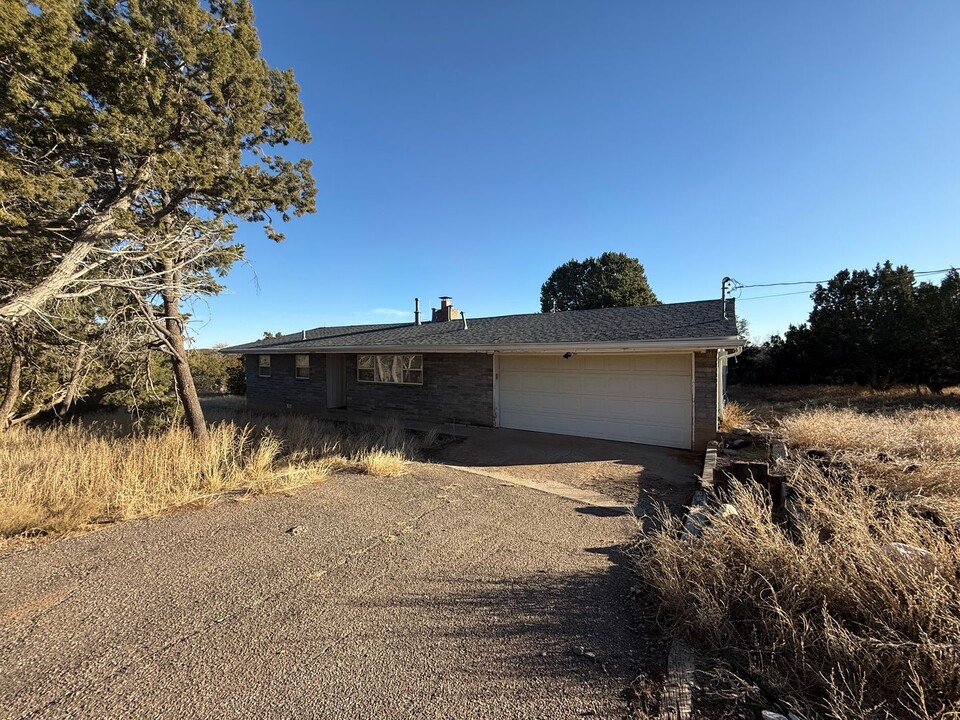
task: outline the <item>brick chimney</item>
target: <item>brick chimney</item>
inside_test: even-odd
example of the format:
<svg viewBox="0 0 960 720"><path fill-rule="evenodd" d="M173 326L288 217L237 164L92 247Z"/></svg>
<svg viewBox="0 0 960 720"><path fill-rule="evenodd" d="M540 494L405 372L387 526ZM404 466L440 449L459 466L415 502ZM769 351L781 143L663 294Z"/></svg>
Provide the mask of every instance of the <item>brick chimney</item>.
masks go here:
<svg viewBox="0 0 960 720"><path fill-rule="evenodd" d="M438 309L432 307L432 322L446 322L459 319L461 316L460 311L453 307L450 296L440 296L441 307Z"/></svg>

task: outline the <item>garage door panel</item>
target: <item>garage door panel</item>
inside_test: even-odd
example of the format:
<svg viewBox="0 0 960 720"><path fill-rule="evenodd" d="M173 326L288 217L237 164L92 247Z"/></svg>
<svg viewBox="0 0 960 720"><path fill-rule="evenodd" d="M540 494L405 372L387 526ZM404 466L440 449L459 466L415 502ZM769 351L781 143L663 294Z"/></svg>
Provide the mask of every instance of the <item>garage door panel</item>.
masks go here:
<svg viewBox="0 0 960 720"><path fill-rule="evenodd" d="M662 374L668 374L679 375L689 377L691 372L691 360L689 355L671 355L669 356L657 356L655 362L655 372Z"/></svg>
<svg viewBox="0 0 960 720"><path fill-rule="evenodd" d="M504 355L500 357L499 382L499 420L502 427L585 436L686 448L691 445L692 387L691 389L691 355L618 355L576 355L568 359L557 356Z"/></svg>
<svg viewBox="0 0 960 720"><path fill-rule="evenodd" d="M663 377L654 383L652 390L652 396L663 399L674 399L683 398L688 402L691 392L691 381L688 373L687 377L675 377L669 376Z"/></svg>
<svg viewBox="0 0 960 720"><path fill-rule="evenodd" d="M590 378L585 376L567 373L560 376L558 391L565 394L581 394L585 392L589 392L588 386Z"/></svg>

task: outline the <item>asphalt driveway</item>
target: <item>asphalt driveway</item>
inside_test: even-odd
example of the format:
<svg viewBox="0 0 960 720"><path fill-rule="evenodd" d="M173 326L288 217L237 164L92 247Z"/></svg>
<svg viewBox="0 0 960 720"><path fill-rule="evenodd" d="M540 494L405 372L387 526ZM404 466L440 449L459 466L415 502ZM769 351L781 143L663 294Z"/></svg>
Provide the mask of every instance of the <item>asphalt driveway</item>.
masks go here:
<svg viewBox="0 0 960 720"><path fill-rule="evenodd" d="M0 717L538 718L621 717L628 711L622 692L635 675L639 639L631 628L630 577L616 550L635 528L632 517L596 514L565 499L437 465L417 464L409 475L389 480L341 474L293 496L261 497L112 526L94 533L0 554Z"/></svg>

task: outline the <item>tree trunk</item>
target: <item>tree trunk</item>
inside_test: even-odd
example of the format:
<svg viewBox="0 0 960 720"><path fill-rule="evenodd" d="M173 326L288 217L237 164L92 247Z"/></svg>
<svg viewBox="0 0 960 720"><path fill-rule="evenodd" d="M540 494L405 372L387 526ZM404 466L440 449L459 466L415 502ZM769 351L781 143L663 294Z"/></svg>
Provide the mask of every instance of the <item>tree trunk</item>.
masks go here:
<svg viewBox="0 0 960 720"><path fill-rule="evenodd" d="M184 343L182 321L179 309L180 295L178 273L167 263L167 276L163 293L164 321L176 384L176 390L184 409L185 419L192 434L197 440L205 440L208 436L205 420L191 372Z"/></svg>
<svg viewBox="0 0 960 720"><path fill-rule="evenodd" d="M70 410L76 398L80 385L82 365L87 347L84 343L79 349L73 366L69 383L65 396L57 411L61 416L66 415Z"/></svg>
<svg viewBox="0 0 960 720"><path fill-rule="evenodd" d="M11 417L16 408L20 395L20 381L22 369L22 359L19 354L13 353L10 360L10 364L8 369L6 393L3 401L0 405L0 429L6 430L11 424Z"/></svg>

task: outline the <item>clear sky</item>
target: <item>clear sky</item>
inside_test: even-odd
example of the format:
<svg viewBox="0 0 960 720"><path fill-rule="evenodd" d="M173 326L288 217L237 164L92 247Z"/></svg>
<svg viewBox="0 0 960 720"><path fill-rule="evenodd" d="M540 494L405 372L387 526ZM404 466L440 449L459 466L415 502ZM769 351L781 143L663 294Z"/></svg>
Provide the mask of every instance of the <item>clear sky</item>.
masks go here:
<svg viewBox="0 0 960 720"><path fill-rule="evenodd" d="M724 275L746 284L826 279L845 267L869 267L886 259L926 271L960 263L960 1L657 2L634 0L389 1L253 0L265 56L273 66L294 68L314 141L301 152L313 160L318 189L317 214L285 224L286 241L275 245L252 226L240 228L250 263L232 270L224 294L194 306L197 346L254 340L266 330L292 332L317 326L412 320L413 297L427 310L446 294L471 317L539 311L539 287L557 265L613 249L638 257L662 302L718 298ZM738 309L758 338L806 319L811 304L807 293L747 300L811 287L743 289Z"/></svg>

